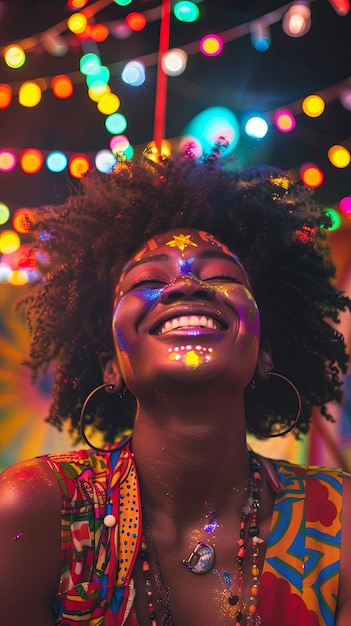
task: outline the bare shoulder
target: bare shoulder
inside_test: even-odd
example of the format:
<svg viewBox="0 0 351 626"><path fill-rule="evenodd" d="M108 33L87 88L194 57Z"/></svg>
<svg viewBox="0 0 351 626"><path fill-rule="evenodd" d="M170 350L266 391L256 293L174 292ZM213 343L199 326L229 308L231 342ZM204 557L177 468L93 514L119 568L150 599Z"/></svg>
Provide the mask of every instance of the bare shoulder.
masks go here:
<svg viewBox="0 0 351 626"><path fill-rule="evenodd" d="M350 626L351 604L351 570L350 565L351 543L351 475L345 473L343 483L343 497L342 520L341 545L340 581L337 617L335 626Z"/></svg>
<svg viewBox="0 0 351 626"><path fill-rule="evenodd" d="M60 574L60 551L61 499L59 487L52 471L43 459L34 459L14 465L3 472L0 476L0 549L2 566L0 570L0 611L5 623L25 623L31 626L46 626L52 623L51 603L58 586Z"/></svg>

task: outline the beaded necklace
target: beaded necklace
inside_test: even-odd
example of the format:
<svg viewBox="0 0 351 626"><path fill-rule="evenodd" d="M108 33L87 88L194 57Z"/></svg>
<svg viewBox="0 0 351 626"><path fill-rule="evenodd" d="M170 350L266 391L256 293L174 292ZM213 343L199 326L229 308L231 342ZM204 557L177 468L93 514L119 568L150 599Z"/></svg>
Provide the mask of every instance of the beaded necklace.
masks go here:
<svg viewBox="0 0 351 626"><path fill-rule="evenodd" d="M225 570L222 575L217 568L213 570L214 558L211 566L207 567L206 571L196 572L193 567L189 567L190 558L197 554L197 546L207 546L214 553L214 549L204 542L198 542L189 559L182 561L195 573L205 573L210 570L225 582L225 589L219 595L219 602L221 617L227 622L235 620L235 626L242 626L243 622L244 612L247 611L246 626L260 626L261 619L257 612L257 602L259 587L259 545L264 542L259 536L257 517L260 504L259 483L261 479L261 466L251 451L249 453L250 465L249 497L242 507L238 542L238 549L235 560L235 574L232 580L230 573ZM151 529L144 511L144 518L154 554L156 567L154 580L158 596L158 603L161 609L160 626L174 626L169 601L170 589L165 585ZM142 564L151 626L158 626L156 608L152 588L149 560L149 554L143 529L142 539L139 554ZM244 574L243 570L245 557L248 550L247 545L251 541L251 569L252 581L248 603L243 600Z"/></svg>

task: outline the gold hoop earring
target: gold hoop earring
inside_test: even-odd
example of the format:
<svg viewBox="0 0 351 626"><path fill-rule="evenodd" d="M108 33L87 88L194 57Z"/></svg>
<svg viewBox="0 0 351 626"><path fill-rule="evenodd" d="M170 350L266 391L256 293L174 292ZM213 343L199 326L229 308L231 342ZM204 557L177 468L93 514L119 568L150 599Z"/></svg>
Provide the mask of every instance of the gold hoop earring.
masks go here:
<svg viewBox="0 0 351 626"><path fill-rule="evenodd" d="M267 438L272 438L284 436L293 430L297 425L301 414L302 402L301 396L297 388L291 380L285 376L276 372L265 370L264 373L270 377L272 376L287 383L293 392L294 400L296 404L295 413L291 419L288 417L285 423L290 422L289 426L284 430L274 433L265 433L260 431L253 427L247 418L247 427L250 432L260 437ZM248 408L246 415L253 409L257 421L263 421L265 416L262 414L267 412L264 408L270 403L266 400L260 400L264 386L267 381L259 381L253 380L249 386L245 398L245 407ZM274 423L274 419L280 417L280 412L276 410L272 410L269 419L271 425L279 423L278 418ZM285 393L284 395L284 404L285 402Z"/></svg>
<svg viewBox="0 0 351 626"><path fill-rule="evenodd" d="M129 433L121 436L118 440L117 445L110 448L104 448L93 445L88 438L85 432L86 425L85 423L86 413L86 409L88 404L95 395L98 392L103 389L110 389L111 392L117 385L109 383L105 383L107 384L102 384L93 389L88 395L83 404L81 409L79 421L79 430L82 438L88 446L94 450L106 453L107 452L111 453L121 448L130 440L132 435ZM126 391L127 387L124 387L123 391L118 393L119 398L123 401Z"/></svg>

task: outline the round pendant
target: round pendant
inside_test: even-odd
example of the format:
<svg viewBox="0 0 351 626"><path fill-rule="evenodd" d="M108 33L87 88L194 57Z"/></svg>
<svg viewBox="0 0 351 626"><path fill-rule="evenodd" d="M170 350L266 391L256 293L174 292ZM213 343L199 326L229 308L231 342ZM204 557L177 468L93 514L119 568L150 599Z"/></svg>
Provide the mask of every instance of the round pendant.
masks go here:
<svg viewBox="0 0 351 626"><path fill-rule="evenodd" d="M196 546L188 558L183 560L183 564L194 574L204 574L212 570L214 566L215 560L215 552L212 546L204 542L198 542Z"/></svg>

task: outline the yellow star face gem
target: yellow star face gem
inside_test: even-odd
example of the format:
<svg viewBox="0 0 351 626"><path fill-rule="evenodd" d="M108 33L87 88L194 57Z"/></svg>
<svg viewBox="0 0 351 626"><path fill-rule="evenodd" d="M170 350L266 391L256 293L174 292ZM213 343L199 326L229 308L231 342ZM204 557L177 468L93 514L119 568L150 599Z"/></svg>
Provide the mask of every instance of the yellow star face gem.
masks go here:
<svg viewBox="0 0 351 626"><path fill-rule="evenodd" d="M172 240L171 240L165 244L171 247L176 247L180 249L182 251L188 246L198 247L196 246L198 245L194 242L190 240L191 236L190 234L188 235L181 234L177 235L174 235Z"/></svg>

